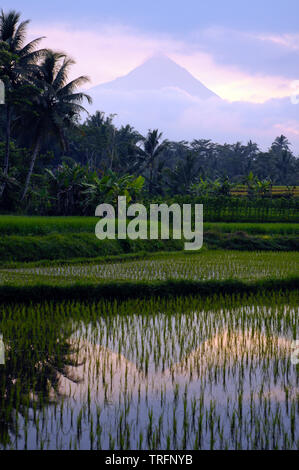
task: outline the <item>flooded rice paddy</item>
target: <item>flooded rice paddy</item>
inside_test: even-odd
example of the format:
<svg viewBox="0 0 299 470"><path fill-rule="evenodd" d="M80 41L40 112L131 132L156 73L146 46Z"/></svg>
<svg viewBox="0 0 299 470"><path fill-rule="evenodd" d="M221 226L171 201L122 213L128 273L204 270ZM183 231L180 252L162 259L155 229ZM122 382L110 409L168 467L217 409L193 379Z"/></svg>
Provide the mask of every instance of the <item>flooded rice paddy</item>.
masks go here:
<svg viewBox="0 0 299 470"><path fill-rule="evenodd" d="M66 265L47 267L24 267L16 269L1 269L0 274L0 283L18 280L28 282L36 280L57 283L61 282L86 280L96 282L121 280L144 281L175 279L198 280L204 281L211 280L237 279L247 281L262 279L283 279L287 277L296 276L299 271L299 257L297 253L291 252L266 252L209 251L198 254L179 254L174 257L163 257L156 259L150 259L120 262L113 262L97 264Z"/></svg>
<svg viewBox="0 0 299 470"><path fill-rule="evenodd" d="M299 315L298 294L276 294L263 297L214 297L203 300L195 297L86 303L76 302L6 305L0 306L0 331L3 336L6 363L0 366L0 449L7 449L299 449L299 435L298 368L292 360L293 342L298 332Z"/></svg>

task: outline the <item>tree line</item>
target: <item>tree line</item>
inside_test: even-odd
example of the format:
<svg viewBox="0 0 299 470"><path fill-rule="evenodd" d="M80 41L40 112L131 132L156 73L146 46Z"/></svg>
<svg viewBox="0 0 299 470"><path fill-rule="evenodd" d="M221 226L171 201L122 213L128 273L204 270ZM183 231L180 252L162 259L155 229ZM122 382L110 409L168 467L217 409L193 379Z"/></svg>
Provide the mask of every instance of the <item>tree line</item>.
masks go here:
<svg viewBox="0 0 299 470"><path fill-rule="evenodd" d="M232 186L238 183L247 184L249 188L266 188L270 185L299 185L299 160L291 150L291 144L285 136L278 136L266 153L254 142L221 145L205 139L195 139L191 142L166 140L158 129L151 130L144 136L130 125L118 127L114 124L114 116L98 111L91 116L85 108L86 103L91 103L90 96L80 90L90 79L85 75L69 81L69 74L74 62L66 53L40 48L42 36L28 43L26 37L29 20L22 21L20 13L12 10L0 14L0 78L5 86L5 104L0 106L0 210L5 211L25 211L43 213L86 213L105 198L113 201L116 194L127 194L130 199L140 198L141 194L152 197L194 194L228 195Z"/></svg>

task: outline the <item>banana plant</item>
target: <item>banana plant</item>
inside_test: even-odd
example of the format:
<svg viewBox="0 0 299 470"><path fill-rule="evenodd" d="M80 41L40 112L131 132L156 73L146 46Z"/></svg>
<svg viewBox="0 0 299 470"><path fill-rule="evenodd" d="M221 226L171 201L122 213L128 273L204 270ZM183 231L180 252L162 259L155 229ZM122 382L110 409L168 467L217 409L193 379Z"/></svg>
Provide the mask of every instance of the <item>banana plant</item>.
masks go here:
<svg viewBox="0 0 299 470"><path fill-rule="evenodd" d="M259 181L261 180L256 179L254 188L257 196L266 196L264 195L271 193L272 183L270 180L265 180Z"/></svg>
<svg viewBox="0 0 299 470"><path fill-rule="evenodd" d="M113 204L117 204L118 196L126 196L128 203L136 199L143 189L144 183L144 177L140 175L136 179L134 175L124 175L120 177L109 169L106 174L102 178L96 177L94 179L91 183L85 183L83 193L85 200L84 204L89 207L92 206L96 207L97 204L104 202Z"/></svg>
<svg viewBox="0 0 299 470"><path fill-rule="evenodd" d="M81 203L82 198L83 184L91 180L96 174L91 172L88 168L76 163L69 165L64 161L61 166L60 164L55 172L46 168L47 181L49 188L50 196L53 196L56 200L58 211L59 213L68 214L74 214L79 207Z"/></svg>

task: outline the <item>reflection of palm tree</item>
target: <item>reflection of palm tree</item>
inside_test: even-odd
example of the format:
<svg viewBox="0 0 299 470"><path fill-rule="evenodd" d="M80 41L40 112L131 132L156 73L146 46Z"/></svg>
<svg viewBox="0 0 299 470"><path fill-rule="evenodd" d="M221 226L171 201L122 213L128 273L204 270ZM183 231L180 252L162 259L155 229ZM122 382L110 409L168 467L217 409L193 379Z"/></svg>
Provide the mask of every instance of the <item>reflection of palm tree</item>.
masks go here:
<svg viewBox="0 0 299 470"><path fill-rule="evenodd" d="M46 339L41 330L38 335L33 328L27 328L15 319L12 329L7 329L5 325L0 327L3 332L5 347L5 365L0 366L0 443L4 447L9 444L11 434L18 435L18 414L28 418L29 407L41 407L53 401L53 391L56 396L60 394L58 385L61 375L73 381L77 381L69 372L69 367L78 365L71 357L74 351L69 342L69 338L72 333L72 328L67 325L55 325L54 329L50 319L44 319L44 331L48 331Z"/></svg>
<svg viewBox="0 0 299 470"><path fill-rule="evenodd" d="M4 349L3 336L4 335L0 334L0 365L4 365L5 363L5 354Z"/></svg>

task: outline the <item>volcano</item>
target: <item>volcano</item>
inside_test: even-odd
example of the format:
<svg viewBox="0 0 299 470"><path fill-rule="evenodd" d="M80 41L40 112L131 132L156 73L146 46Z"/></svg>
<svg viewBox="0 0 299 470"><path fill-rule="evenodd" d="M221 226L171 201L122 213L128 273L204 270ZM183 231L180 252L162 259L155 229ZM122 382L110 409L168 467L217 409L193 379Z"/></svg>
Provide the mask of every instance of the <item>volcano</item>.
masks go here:
<svg viewBox="0 0 299 470"><path fill-rule="evenodd" d="M184 68L166 56L160 55L152 57L139 66L134 69L126 75L109 82L94 87L88 92L92 95L103 90L109 90L117 92L152 91L156 91L166 89L176 89L187 93L192 96L205 100L214 97L218 96L210 90L194 77Z"/></svg>

